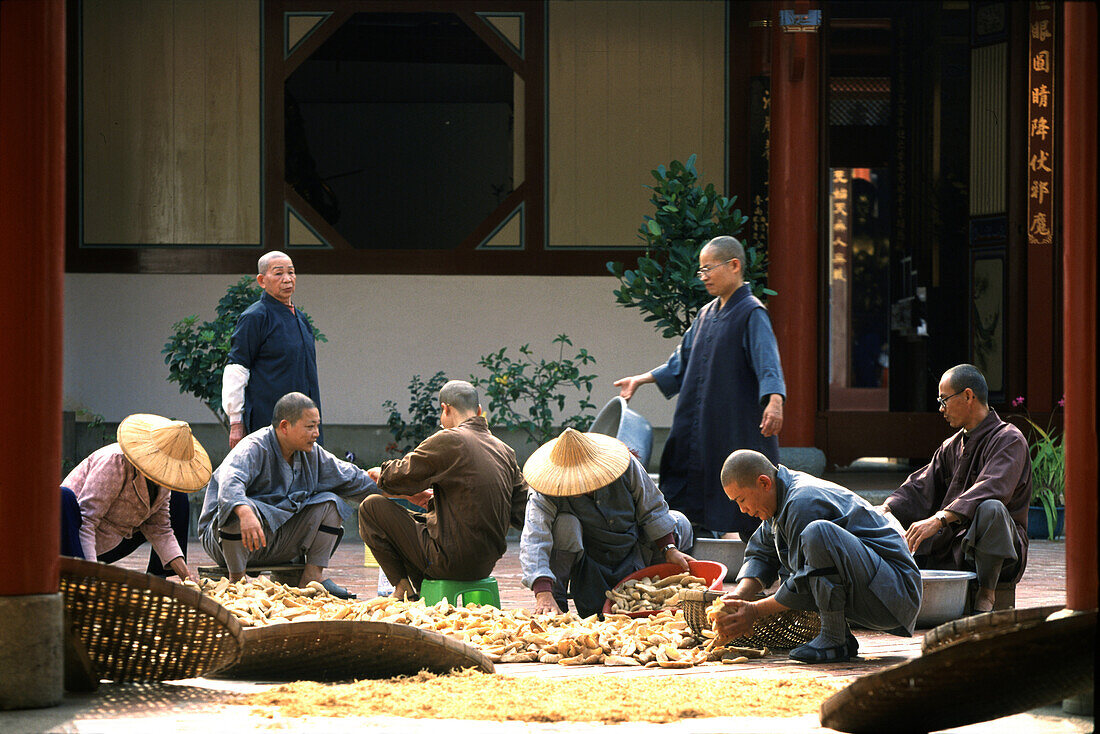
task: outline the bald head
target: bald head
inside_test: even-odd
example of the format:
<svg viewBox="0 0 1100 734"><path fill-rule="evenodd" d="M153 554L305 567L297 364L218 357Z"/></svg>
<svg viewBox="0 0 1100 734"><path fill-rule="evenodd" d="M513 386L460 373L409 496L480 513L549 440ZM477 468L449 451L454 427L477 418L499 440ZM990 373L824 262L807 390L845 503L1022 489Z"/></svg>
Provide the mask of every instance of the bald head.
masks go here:
<svg viewBox="0 0 1100 734"><path fill-rule="evenodd" d="M704 245L704 249L708 249L722 262L732 259L736 259L743 264L745 263L745 253L743 245L735 238L731 236L720 236L712 239Z"/></svg>
<svg viewBox="0 0 1100 734"><path fill-rule="evenodd" d="M980 370L976 366L969 364L961 364L946 370L941 379L947 380L951 387L953 392L960 392L968 388L972 391L976 399L984 406L988 406L988 389L987 382Z"/></svg>
<svg viewBox="0 0 1100 734"><path fill-rule="evenodd" d="M735 451L727 457L721 470L720 480L723 486L732 486L742 487L755 485L757 478L761 476L767 476L774 482L777 472L776 468L767 457L756 451L744 449Z"/></svg>
<svg viewBox="0 0 1100 734"><path fill-rule="evenodd" d="M439 395L440 403L451 406L463 414L476 413L479 406L477 391L471 383L461 380L453 380L446 383L441 389Z"/></svg>
<svg viewBox="0 0 1100 734"><path fill-rule="evenodd" d="M280 251L270 251L261 256L258 260L257 272L260 276L266 274L276 260L285 260L293 267L291 259L288 255Z"/></svg>

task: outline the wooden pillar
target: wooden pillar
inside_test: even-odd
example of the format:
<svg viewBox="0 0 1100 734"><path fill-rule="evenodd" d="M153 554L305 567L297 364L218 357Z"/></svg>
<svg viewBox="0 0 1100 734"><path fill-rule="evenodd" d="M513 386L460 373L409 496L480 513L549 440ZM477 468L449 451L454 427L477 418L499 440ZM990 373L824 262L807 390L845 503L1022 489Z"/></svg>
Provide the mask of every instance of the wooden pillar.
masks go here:
<svg viewBox="0 0 1100 734"><path fill-rule="evenodd" d="M1064 64L1062 92L1062 193L1064 292L1063 312L1064 334L1063 364L1065 389L1066 515L1066 543L1067 607L1074 610L1097 609L1098 434L1097 427L1097 215L1097 92L1096 88L1097 50L1097 5L1090 2L1070 2L1062 5Z"/></svg>
<svg viewBox="0 0 1100 734"><path fill-rule="evenodd" d="M779 294L769 300L771 318L778 342L787 389L787 400L780 443L785 446L814 446L817 407L819 262L818 220L819 212L819 124L820 43L819 32L785 32L779 23L781 10L790 10L803 15L820 7L816 2L774 2L772 7L771 118L769 197L769 284Z"/></svg>
<svg viewBox="0 0 1100 734"><path fill-rule="evenodd" d="M62 349L62 298L65 220L65 0L3 0L0 4L0 258L5 270L5 287L0 290L0 308L6 317L0 321L0 388L5 396L5 417L0 423L0 443L5 449L0 476L0 644L0 708L26 708L53 705L61 700L61 605L59 592L59 491L61 459Z"/></svg>

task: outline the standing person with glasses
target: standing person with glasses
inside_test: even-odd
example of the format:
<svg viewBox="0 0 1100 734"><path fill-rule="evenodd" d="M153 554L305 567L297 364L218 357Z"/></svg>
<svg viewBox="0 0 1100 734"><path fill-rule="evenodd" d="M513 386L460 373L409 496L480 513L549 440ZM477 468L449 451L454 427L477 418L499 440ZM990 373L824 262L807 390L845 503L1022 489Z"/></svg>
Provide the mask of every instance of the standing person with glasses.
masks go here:
<svg viewBox="0 0 1100 734"><path fill-rule="evenodd" d="M673 422L660 462L660 487L671 508L685 514L700 535L729 536L736 531L746 540L761 521L740 511L724 494L719 474L725 458L736 449L751 449L762 453L774 464L778 463L778 434L782 428L785 387L776 340L764 305L752 293L744 278L745 253L742 244L734 237L722 236L711 240L700 250L698 276L715 299L702 308L668 362L644 374L623 378L614 383L627 401L642 384L655 383L667 399L679 394Z"/></svg>
<svg viewBox="0 0 1100 734"><path fill-rule="evenodd" d="M1031 494L1031 469L1027 440L1018 428L1001 420L989 405L986 379L974 365L964 364L951 368L940 378L937 401L947 423L958 430L936 450L930 463L913 474L881 505L883 513L892 513L905 529L906 542L922 568L977 571L979 588L973 611L986 612L994 609L997 583L1017 583L1025 570L1028 544L1026 526Z"/></svg>

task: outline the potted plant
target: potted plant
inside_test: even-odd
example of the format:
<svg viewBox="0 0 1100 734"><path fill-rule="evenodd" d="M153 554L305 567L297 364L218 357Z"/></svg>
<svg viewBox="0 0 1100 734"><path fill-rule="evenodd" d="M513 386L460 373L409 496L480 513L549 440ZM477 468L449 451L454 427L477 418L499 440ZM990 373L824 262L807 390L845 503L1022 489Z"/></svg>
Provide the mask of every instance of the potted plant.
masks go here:
<svg viewBox="0 0 1100 734"><path fill-rule="evenodd" d="M1030 453L1032 476L1032 492L1027 529L1029 538L1044 538L1053 540L1061 535L1064 523L1065 455L1062 435L1049 422L1046 428L1041 427L1028 415L1024 415L1030 429ZM1025 400L1022 396L1011 401L1014 408L1023 407ZM1064 405L1064 398L1057 403L1060 407Z"/></svg>

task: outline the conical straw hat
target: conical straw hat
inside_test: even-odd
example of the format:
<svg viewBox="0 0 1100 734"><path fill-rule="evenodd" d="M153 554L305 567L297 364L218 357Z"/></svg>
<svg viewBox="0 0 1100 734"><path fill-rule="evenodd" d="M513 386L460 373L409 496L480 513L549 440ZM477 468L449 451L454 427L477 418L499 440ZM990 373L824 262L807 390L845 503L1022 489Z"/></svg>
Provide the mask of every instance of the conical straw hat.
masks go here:
<svg viewBox="0 0 1100 734"><path fill-rule="evenodd" d="M528 484L538 492L551 496L574 496L587 494L611 483L625 472L630 463L630 451L624 444L614 437L595 433L581 433L568 427L560 436L548 442L536 450L524 465L523 474Z"/></svg>
<svg viewBox="0 0 1100 734"><path fill-rule="evenodd" d="M118 427L117 440L126 458L147 478L164 487L183 492L194 492L206 486L211 477L211 461L201 445L192 435L189 425L182 421L172 421L159 416L147 414L134 414L123 420Z"/></svg>

